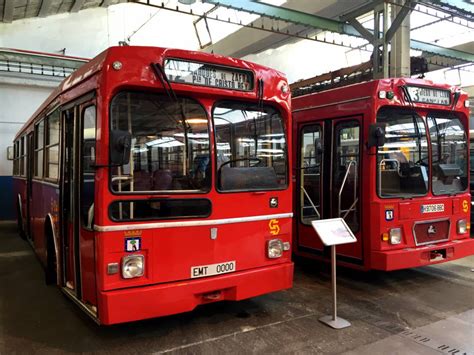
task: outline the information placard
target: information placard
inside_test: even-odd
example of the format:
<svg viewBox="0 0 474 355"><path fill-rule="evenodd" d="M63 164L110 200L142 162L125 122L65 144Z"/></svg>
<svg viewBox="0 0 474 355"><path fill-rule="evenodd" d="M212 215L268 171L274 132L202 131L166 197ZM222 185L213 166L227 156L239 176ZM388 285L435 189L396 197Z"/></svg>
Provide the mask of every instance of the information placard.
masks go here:
<svg viewBox="0 0 474 355"><path fill-rule="evenodd" d="M331 219L314 220L311 223L314 229L325 246L329 246L353 243L357 241L356 237L354 235L349 227L346 223L342 218L335 218Z"/></svg>

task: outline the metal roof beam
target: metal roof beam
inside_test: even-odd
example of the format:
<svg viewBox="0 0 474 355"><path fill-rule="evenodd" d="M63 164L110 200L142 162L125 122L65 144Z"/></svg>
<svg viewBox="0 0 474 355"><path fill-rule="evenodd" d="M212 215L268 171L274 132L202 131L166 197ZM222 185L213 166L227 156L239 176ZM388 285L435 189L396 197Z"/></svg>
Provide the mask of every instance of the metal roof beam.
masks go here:
<svg viewBox="0 0 474 355"><path fill-rule="evenodd" d="M15 0L6 0L4 6L3 22L9 23L13 21L13 17L14 3Z"/></svg>
<svg viewBox="0 0 474 355"><path fill-rule="evenodd" d="M407 15L408 15L412 12L416 5L416 1L408 0L406 0L404 6L401 8L396 17L393 21L390 27L387 32L386 31L385 38L386 42L390 42L396 32Z"/></svg>
<svg viewBox="0 0 474 355"><path fill-rule="evenodd" d="M38 17L45 17L49 15L50 15L49 10L50 12L52 1L53 0L42 0L40 9L38 15Z"/></svg>
<svg viewBox="0 0 474 355"><path fill-rule="evenodd" d="M82 9L83 4L84 6L85 0L75 0L70 10L70 12L77 12Z"/></svg>
<svg viewBox="0 0 474 355"><path fill-rule="evenodd" d="M249 0L202 0L203 2L226 7L245 12L271 18L285 21L291 23L339 33L357 37L364 37L353 26L342 22L298 11ZM474 62L474 54L460 51L454 49L446 48L423 42L411 39L410 46L413 49L453 58L469 62Z"/></svg>
<svg viewBox="0 0 474 355"><path fill-rule="evenodd" d="M372 1L367 3L354 10L344 14L339 17L340 21L345 22L351 20L349 19L354 19L365 14L373 11L376 6L380 4L384 0L374 0Z"/></svg>
<svg viewBox="0 0 474 355"><path fill-rule="evenodd" d="M100 6L103 7L108 7L110 5L111 1L112 0L103 0Z"/></svg>

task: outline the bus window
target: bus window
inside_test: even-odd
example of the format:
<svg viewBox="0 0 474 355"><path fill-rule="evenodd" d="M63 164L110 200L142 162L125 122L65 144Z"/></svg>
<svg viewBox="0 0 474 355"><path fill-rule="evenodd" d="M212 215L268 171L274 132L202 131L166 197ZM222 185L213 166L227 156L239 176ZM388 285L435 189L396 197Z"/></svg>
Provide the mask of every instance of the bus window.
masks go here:
<svg viewBox="0 0 474 355"><path fill-rule="evenodd" d="M91 229L93 221L94 209L95 175L94 162L95 164L96 136L96 111L95 106L89 106L83 110L82 117L82 142L81 165L82 169L81 190L81 220L84 227Z"/></svg>
<svg viewBox="0 0 474 355"><path fill-rule="evenodd" d="M386 141L384 145L378 148L377 157L377 190L380 197L408 197L425 195L428 191L428 151L426 131L422 118L412 110L396 108L381 108L377 115L377 123L386 123Z"/></svg>
<svg viewBox="0 0 474 355"><path fill-rule="evenodd" d="M215 107L213 113L213 119L215 127L215 132L217 159L217 188L221 191L239 191L277 189L284 189L287 185L287 164L286 141L283 127L282 118L276 110L269 106L260 107L254 104L230 102L222 102Z"/></svg>
<svg viewBox="0 0 474 355"><path fill-rule="evenodd" d="M432 157L432 187L434 195L450 194L466 190L467 186L467 141L466 132L463 125L457 117L444 113L438 114L429 114L427 118L431 141Z"/></svg>
<svg viewBox="0 0 474 355"><path fill-rule="evenodd" d="M174 102L167 95L151 93L127 92L121 92L112 99L110 111L112 130L121 130L130 132L132 137L131 161L126 165L112 169L111 185L113 192L177 191L209 191L211 182L208 119L202 106L193 100L185 98L179 98L179 103Z"/></svg>
<svg viewBox="0 0 474 355"><path fill-rule="evenodd" d="M22 138L21 136L20 147L20 176L25 176L26 174L26 167L25 169L26 161L25 157L26 151L26 140L24 136Z"/></svg>
<svg viewBox="0 0 474 355"><path fill-rule="evenodd" d="M34 143L35 154L34 161L34 176L37 178L43 178L43 159L44 137L44 123L43 119L40 123L35 126Z"/></svg>
<svg viewBox="0 0 474 355"><path fill-rule="evenodd" d="M301 138L301 192L300 196L301 206L301 219L303 224L310 224L311 220L321 219L321 190L322 154L316 150L322 143L322 130L320 125L304 127Z"/></svg>
<svg viewBox="0 0 474 355"><path fill-rule="evenodd" d="M360 160L359 154L360 148L360 128L358 121L344 121L340 123L337 123L334 129L334 150L332 163L333 165L333 190L335 193L332 197L337 200L333 202L333 206L338 209L332 215L343 218L354 233L359 232L359 208L360 204L359 199L359 182Z"/></svg>
<svg viewBox="0 0 474 355"><path fill-rule="evenodd" d="M45 152L46 166L45 177L51 180L57 181L58 177L59 167L59 116L59 110L57 110L47 117L46 139Z"/></svg>
<svg viewBox="0 0 474 355"><path fill-rule="evenodd" d="M13 170L13 174L14 176L18 176L19 174L19 158L20 154L19 149L19 140L16 140L14 144L14 155Z"/></svg>

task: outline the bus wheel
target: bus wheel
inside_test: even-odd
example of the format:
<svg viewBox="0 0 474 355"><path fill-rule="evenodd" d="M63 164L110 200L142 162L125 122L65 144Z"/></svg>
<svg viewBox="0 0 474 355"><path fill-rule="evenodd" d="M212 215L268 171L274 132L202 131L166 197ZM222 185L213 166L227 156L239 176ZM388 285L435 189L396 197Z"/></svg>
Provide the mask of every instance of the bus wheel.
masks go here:
<svg viewBox="0 0 474 355"><path fill-rule="evenodd" d="M21 238L25 240L26 239L26 235L23 226L23 219L22 217L21 208L19 204L17 204L17 227L18 233Z"/></svg>
<svg viewBox="0 0 474 355"><path fill-rule="evenodd" d="M46 242L46 258L45 279L45 283L48 285L57 284L57 269L56 271L57 266L56 255L54 245L53 234L50 226L48 225L45 232Z"/></svg>

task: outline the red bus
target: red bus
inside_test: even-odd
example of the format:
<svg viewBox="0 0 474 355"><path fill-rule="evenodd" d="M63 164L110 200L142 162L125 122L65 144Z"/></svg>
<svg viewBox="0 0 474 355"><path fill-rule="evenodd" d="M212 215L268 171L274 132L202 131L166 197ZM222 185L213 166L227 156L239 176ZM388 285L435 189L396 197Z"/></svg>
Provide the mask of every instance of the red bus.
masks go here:
<svg viewBox="0 0 474 355"><path fill-rule="evenodd" d="M429 81L408 78L376 80L299 96L292 99L293 115L295 194L294 252L298 255L316 258L327 258L327 252L311 227L311 221L323 218L343 218L357 238L358 242L338 247L338 262L346 266L362 269L394 270L438 263L474 254L474 239L470 239L470 199L468 174L469 170L469 150L468 146L469 118L467 95L456 88L446 85L436 85Z"/></svg>
<svg viewBox="0 0 474 355"><path fill-rule="evenodd" d="M113 47L100 54L64 80L16 135L14 143L14 184L19 230L29 240L44 267L47 282L55 283L99 324L112 324L190 311L198 305L223 300L240 300L292 287L293 269L291 258L292 220L292 187L289 181L291 162L291 116L289 87L285 77L277 71L242 60L191 51L144 47Z"/></svg>

